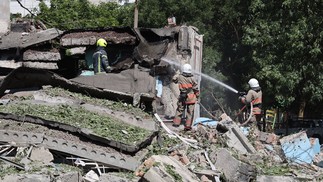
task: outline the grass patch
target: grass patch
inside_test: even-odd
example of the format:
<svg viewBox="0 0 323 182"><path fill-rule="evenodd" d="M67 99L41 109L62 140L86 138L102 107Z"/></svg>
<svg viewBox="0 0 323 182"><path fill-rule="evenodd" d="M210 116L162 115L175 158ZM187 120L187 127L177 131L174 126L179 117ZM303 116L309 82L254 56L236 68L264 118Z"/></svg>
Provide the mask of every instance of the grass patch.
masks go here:
<svg viewBox="0 0 323 182"><path fill-rule="evenodd" d="M16 169L17 168L11 166L9 167L3 167L2 164L4 163L0 162L0 180L4 178L6 176L12 174L16 174L20 172L20 171Z"/></svg>
<svg viewBox="0 0 323 182"><path fill-rule="evenodd" d="M166 172L172 176L176 182L180 182L183 181L181 176L175 171L175 167L171 165L166 164L166 166L165 164Z"/></svg>
<svg viewBox="0 0 323 182"><path fill-rule="evenodd" d="M265 175L275 175L282 176L288 173L290 173L290 167L287 165L277 165L271 166L264 164L258 164L256 167L261 170L261 172Z"/></svg>
<svg viewBox="0 0 323 182"><path fill-rule="evenodd" d="M182 141L177 138L170 137L165 134L167 133L163 133L161 134L162 140L162 146L158 146L160 145L156 142L153 143L148 147L149 151L149 156L156 155L166 155L168 154L168 150L172 147L173 147L182 143Z"/></svg>
<svg viewBox="0 0 323 182"><path fill-rule="evenodd" d="M150 133L146 130L142 128L126 124L121 121L117 119L91 112L81 108L72 107L67 105L59 105L54 107L45 105L31 104L19 103L21 104L11 104L4 106L0 106L0 111L2 112L15 114L20 116L29 115L36 116L45 119L59 122L71 125L76 127L85 128L91 129L97 135L128 144L135 144L142 141L147 138ZM122 130L125 131L127 132L122 132Z"/></svg>
<svg viewBox="0 0 323 182"><path fill-rule="evenodd" d="M102 99L96 98L79 93L71 92L67 90L57 87L52 88L51 86L51 88L47 88L43 90L47 95L54 97L59 97L57 96L68 98L75 99L73 100L78 100L95 105L106 107L113 110L123 111L129 113L145 118L151 118L150 114L140 109L141 108L134 107L130 104L127 104L120 102L111 101L106 99Z"/></svg>

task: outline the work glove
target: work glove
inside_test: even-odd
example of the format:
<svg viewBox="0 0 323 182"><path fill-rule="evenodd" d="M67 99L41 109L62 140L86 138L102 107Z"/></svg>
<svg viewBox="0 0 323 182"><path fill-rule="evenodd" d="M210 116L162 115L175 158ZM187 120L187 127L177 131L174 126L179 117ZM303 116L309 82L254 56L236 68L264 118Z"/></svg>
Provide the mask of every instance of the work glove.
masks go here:
<svg viewBox="0 0 323 182"><path fill-rule="evenodd" d="M243 103L245 103L245 96L239 96L238 100Z"/></svg>
<svg viewBox="0 0 323 182"><path fill-rule="evenodd" d="M241 97L246 95L246 92L238 92L239 96Z"/></svg>
<svg viewBox="0 0 323 182"><path fill-rule="evenodd" d="M109 73L114 69L110 66L107 67L107 72Z"/></svg>

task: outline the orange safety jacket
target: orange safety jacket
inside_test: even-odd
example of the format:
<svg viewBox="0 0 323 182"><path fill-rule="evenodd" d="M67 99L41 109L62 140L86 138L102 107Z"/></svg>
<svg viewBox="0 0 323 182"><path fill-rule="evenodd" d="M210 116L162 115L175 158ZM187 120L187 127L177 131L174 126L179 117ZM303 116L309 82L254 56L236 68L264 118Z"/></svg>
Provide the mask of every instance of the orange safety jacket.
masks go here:
<svg viewBox="0 0 323 182"><path fill-rule="evenodd" d="M262 97L262 92L260 89L258 92L254 90L249 90L246 96L241 101L242 103L247 104L252 103L253 105L253 111L252 109L253 114L261 114Z"/></svg>
<svg viewBox="0 0 323 182"><path fill-rule="evenodd" d="M173 80L175 81L173 82L178 83L180 92L180 97L184 97L182 96L185 95L185 104L195 104L199 95L199 91L197 83L192 74L181 74L176 78Z"/></svg>

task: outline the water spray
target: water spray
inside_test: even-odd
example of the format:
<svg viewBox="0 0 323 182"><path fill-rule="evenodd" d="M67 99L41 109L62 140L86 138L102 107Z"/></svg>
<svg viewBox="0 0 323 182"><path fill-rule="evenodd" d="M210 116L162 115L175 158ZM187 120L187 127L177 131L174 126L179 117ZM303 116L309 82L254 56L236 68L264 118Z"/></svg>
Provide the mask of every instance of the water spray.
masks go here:
<svg viewBox="0 0 323 182"><path fill-rule="evenodd" d="M238 94L238 91L237 90L233 88L228 85L227 85L220 81L210 76L203 73L200 73L202 77L208 79L208 80L216 83L224 87L237 94Z"/></svg>
<svg viewBox="0 0 323 182"><path fill-rule="evenodd" d="M218 84L224 87L237 94L240 93L235 89L212 77L203 73L202 73L195 71L194 70L194 74L200 75L204 78L210 81ZM160 59L168 63L176 66L181 67L181 65L179 63L169 59L165 58L162 58Z"/></svg>

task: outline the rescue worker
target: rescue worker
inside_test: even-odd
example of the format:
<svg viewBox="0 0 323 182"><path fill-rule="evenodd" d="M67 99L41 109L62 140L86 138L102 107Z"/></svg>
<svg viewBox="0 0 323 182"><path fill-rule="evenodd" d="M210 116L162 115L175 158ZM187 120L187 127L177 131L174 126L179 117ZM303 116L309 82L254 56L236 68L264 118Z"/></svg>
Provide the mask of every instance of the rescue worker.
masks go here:
<svg viewBox="0 0 323 182"><path fill-rule="evenodd" d="M173 120L173 126L177 127L181 124L182 116L185 121L185 125L184 130L187 131L191 130L193 116L194 114L194 108L199 96L199 91L197 83L193 76L192 72L192 68L190 64L184 64L183 66L182 73L173 79L174 83L178 83L180 94L178 99L177 106L176 114Z"/></svg>
<svg viewBox="0 0 323 182"><path fill-rule="evenodd" d="M250 87L250 89L247 94L239 97L239 100L244 104L248 105L252 104L252 111L250 111L252 115L251 119L248 121L242 124L243 125L248 125L252 127L255 129L261 130L261 126L260 122L262 117L262 113L261 109L262 103L262 93L261 88L257 79L253 78L251 78L248 83Z"/></svg>
<svg viewBox="0 0 323 182"><path fill-rule="evenodd" d="M105 39L101 38L97 40L97 48L94 54L93 55L93 63L94 73L97 74L109 72L111 72L111 68L109 65L107 54L106 50L105 52L105 48L107 45L107 43Z"/></svg>

